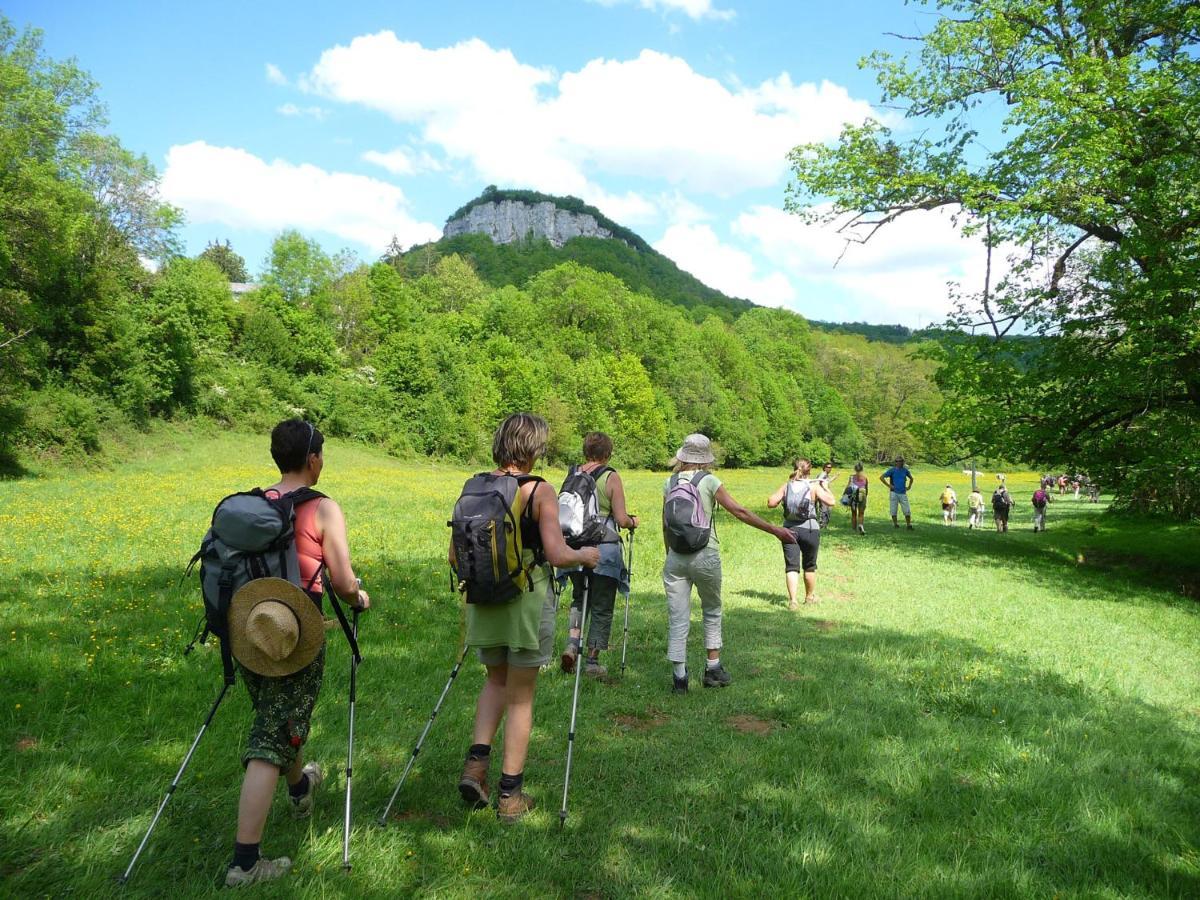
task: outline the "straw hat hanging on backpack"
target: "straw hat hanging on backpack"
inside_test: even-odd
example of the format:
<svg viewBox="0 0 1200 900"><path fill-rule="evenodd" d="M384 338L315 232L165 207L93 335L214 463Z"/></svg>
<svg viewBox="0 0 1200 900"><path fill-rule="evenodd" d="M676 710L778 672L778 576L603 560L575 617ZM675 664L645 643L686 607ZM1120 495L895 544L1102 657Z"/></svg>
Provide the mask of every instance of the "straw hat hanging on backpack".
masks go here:
<svg viewBox="0 0 1200 900"><path fill-rule="evenodd" d="M324 645L325 631L321 612L301 588L281 578L261 578L246 583L235 593L230 606L228 621L233 657L246 668L257 674L269 677L279 677L293 674L311 663Z"/></svg>

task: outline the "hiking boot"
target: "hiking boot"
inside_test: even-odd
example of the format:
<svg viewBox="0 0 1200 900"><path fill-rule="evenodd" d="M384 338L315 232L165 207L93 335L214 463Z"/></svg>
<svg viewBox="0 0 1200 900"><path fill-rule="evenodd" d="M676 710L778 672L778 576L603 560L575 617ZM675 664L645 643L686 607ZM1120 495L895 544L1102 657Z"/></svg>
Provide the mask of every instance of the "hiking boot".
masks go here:
<svg viewBox="0 0 1200 900"><path fill-rule="evenodd" d="M688 692L689 688L689 677L685 670L684 676L680 677L673 675L673 680L672 693L677 694L684 694Z"/></svg>
<svg viewBox="0 0 1200 900"><path fill-rule="evenodd" d="M597 659L589 657L586 661L584 669L584 675L590 677L597 679L601 679L606 677L608 673L607 667L599 663Z"/></svg>
<svg viewBox="0 0 1200 900"><path fill-rule="evenodd" d="M535 800L528 794L523 791L519 791L515 793L500 796L497 805L497 818L502 822L509 824L517 822L536 806Z"/></svg>
<svg viewBox="0 0 1200 900"><path fill-rule="evenodd" d="M579 648L573 644L568 644L564 650L560 657L560 667L562 671L567 674L571 674L574 672L576 663L579 653Z"/></svg>
<svg viewBox="0 0 1200 900"><path fill-rule="evenodd" d="M911 531L914 530L914 526L910 523L911 524L907 524L906 528Z"/></svg>
<svg viewBox="0 0 1200 900"><path fill-rule="evenodd" d="M282 857L272 860L261 856L249 870L245 870L237 866L230 866L227 870L225 880L225 887L239 887L280 878L287 874L292 866L292 861L287 857Z"/></svg>
<svg viewBox="0 0 1200 900"><path fill-rule="evenodd" d="M788 610L793 612L798 610L799 606L798 602L792 598L788 603Z"/></svg>
<svg viewBox="0 0 1200 900"><path fill-rule="evenodd" d="M314 762L310 762L303 767L302 772L308 779L308 787L305 793L299 797L292 797L293 817L298 819L307 818L312 813L314 794L323 781L323 773L319 765ZM264 861L260 857L260 862Z"/></svg>
<svg viewBox="0 0 1200 900"><path fill-rule="evenodd" d="M860 525L859 525L857 530L860 535L865 535L865 530L864 526Z"/></svg>
<svg viewBox="0 0 1200 900"><path fill-rule="evenodd" d="M703 682L703 687L722 687L729 686L732 682L731 676L724 668L722 664L715 667L706 667Z"/></svg>
<svg viewBox="0 0 1200 900"><path fill-rule="evenodd" d="M483 809L488 805L490 797L487 781L490 757L484 758L467 756L458 786L462 799L476 809Z"/></svg>

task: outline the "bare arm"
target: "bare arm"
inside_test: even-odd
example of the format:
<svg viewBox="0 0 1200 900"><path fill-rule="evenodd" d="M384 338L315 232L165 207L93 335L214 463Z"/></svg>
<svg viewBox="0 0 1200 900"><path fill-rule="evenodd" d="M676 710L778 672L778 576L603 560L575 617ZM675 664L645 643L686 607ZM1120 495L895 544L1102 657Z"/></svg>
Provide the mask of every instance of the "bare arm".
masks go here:
<svg viewBox="0 0 1200 900"><path fill-rule="evenodd" d="M880 483L886 486L891 490L892 486L890 482L886 478L886 474L881 474L879 478Z"/></svg>
<svg viewBox="0 0 1200 900"><path fill-rule="evenodd" d="M606 492L610 501L613 518L619 528L634 530L637 526L637 517L628 514L623 484L619 474L614 471L609 474L606 484Z"/></svg>
<svg viewBox="0 0 1200 900"><path fill-rule="evenodd" d="M715 494L716 501L736 518L745 523L774 536L784 543L795 543L797 538L788 530L771 524L738 503L729 493L723 484Z"/></svg>
<svg viewBox="0 0 1200 900"><path fill-rule="evenodd" d="M773 509L779 506L783 501L786 495L787 481L780 488L770 495L767 501L768 507Z"/></svg>
<svg viewBox="0 0 1200 900"><path fill-rule="evenodd" d="M905 486L906 493L913 486L914 480L910 471L906 476L906 488Z"/></svg>
<svg viewBox="0 0 1200 900"><path fill-rule="evenodd" d="M322 498L316 515L322 531L322 549L325 565L328 571L332 588L337 595L359 609L367 609L370 605L369 595L360 588L351 563L345 517L338 504L329 498Z"/></svg>
<svg viewBox="0 0 1200 900"><path fill-rule="evenodd" d="M557 495L551 487L542 488L544 483L538 482L533 485L532 496L526 501L533 504L533 516L538 525L545 557L550 564L558 568L569 568L580 566L587 568L595 568L599 561L599 550L595 547L588 547L575 550L569 547L564 540L558 516Z"/></svg>
<svg viewBox="0 0 1200 900"><path fill-rule="evenodd" d="M837 501L832 492L830 492L825 484L819 482L815 482L810 484L813 495L821 502L829 506L835 505Z"/></svg>

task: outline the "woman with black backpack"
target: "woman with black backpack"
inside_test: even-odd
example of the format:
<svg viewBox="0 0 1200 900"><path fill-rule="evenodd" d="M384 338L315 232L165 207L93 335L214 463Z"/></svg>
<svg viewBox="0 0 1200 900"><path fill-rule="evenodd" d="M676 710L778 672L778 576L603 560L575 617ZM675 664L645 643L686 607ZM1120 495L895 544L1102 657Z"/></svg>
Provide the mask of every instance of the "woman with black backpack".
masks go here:
<svg viewBox="0 0 1200 900"><path fill-rule="evenodd" d="M692 587L696 588L701 600L707 661L703 682L704 687L728 686L733 680L721 664L720 652L722 645L721 556L713 517L718 503L739 520L775 536L786 545L796 540L792 532L769 523L738 503L710 469L715 460L709 438L701 433L687 436L675 457L672 475L664 486L663 535L667 552L663 570L668 616L668 658L673 667L673 693L686 693L689 685L686 663L686 646L690 625L690 607Z"/></svg>
<svg viewBox="0 0 1200 900"><path fill-rule="evenodd" d="M832 506L836 500L822 479L810 480L811 463L808 459L796 458L790 478L768 498L768 507L772 509L784 504L784 526L794 537L794 542L783 544L786 586L789 599L788 609L792 611L798 609L797 596L801 570L803 572L806 604L816 602L815 583L820 536L819 505Z"/></svg>
<svg viewBox="0 0 1200 900"><path fill-rule="evenodd" d="M467 584L472 560L460 557L453 537L450 554L466 590L466 643L478 649L478 656L488 673L477 703L473 737L458 786L462 798L477 809L487 807L489 800L488 775L492 742L502 721L506 722L497 814L501 822L516 822L535 806L532 798L522 790L524 768L533 721L533 703L538 672L552 655L557 603L551 582L550 566L595 568L601 555L595 546L573 550L566 544L559 522L557 493L552 485L529 473L547 448L548 426L542 417L522 412L507 417L494 434L493 456L497 469L480 477L496 486L485 493L512 491L513 515L520 533L519 590L506 592L512 596L488 597L484 588Z"/></svg>

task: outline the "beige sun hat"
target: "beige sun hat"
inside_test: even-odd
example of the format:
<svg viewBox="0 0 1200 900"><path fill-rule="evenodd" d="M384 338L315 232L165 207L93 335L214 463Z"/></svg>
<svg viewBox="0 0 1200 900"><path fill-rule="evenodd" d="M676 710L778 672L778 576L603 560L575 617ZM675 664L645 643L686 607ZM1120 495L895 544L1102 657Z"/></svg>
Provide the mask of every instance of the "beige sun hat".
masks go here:
<svg viewBox="0 0 1200 900"><path fill-rule="evenodd" d="M681 463L700 464L709 464L715 461L710 439L706 435L699 433L692 433L685 438L682 445L675 455L675 459Z"/></svg>
<svg viewBox="0 0 1200 900"><path fill-rule="evenodd" d="M233 595L228 615L231 654L248 670L264 676L275 677L293 674L313 661L324 644L325 632L321 612L312 600L301 588L282 578L259 578L246 583Z"/></svg>

